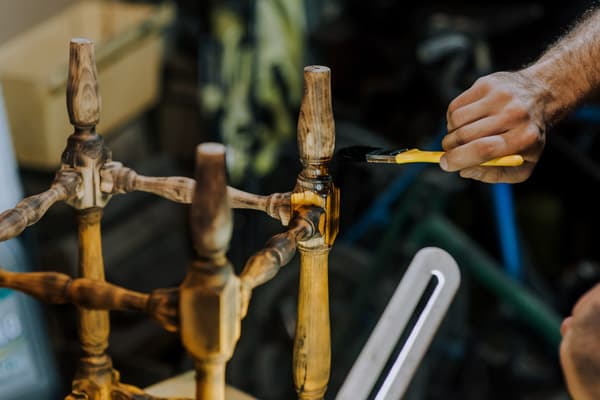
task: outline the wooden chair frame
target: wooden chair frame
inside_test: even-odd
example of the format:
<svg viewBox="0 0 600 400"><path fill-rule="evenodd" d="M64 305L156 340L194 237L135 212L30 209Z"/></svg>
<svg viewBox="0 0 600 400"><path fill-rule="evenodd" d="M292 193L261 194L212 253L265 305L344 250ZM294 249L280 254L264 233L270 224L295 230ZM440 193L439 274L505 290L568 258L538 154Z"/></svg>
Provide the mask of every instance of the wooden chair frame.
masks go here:
<svg viewBox="0 0 600 400"><path fill-rule="evenodd" d="M328 172L328 163L333 155L335 140L330 87L330 69L318 65L304 68L305 89L298 124L298 142L303 168L292 191L262 196L248 193L227 186L225 170L225 147L215 143L205 143L197 147L195 179L180 177L145 177L113 160L101 137L94 131L100 116L101 99L98 88L93 41L74 38L71 43L67 89L67 109L74 130L62 155L62 164L49 190L23 200L14 208L0 214L0 242L16 237L27 227L39 221L50 207L61 200L69 205L77 212L79 248L79 276L75 278L56 272L15 273L0 269L0 286L21 291L47 303L77 305L79 312L79 337L83 351L68 399L108 400L113 399L157 399L139 389L122 383L107 352L109 335L109 310L124 310L148 313L168 331L180 333L182 342L196 363L196 400L225 400L225 365L231 357L240 334L241 321L248 311L252 290L275 276L279 269L290 261L298 248L301 257L297 324L294 348L294 381L299 399L316 400L324 397L330 374L330 337L328 291L328 254L338 233L339 193ZM196 256L189 266L186 278L179 287L155 290L151 293L139 293L105 282L101 240L101 221L103 209L114 195L133 191L149 192L178 203L191 204L191 223ZM271 238L262 249L248 260L240 276L236 276L225 254L231 238L233 208L248 208L262 211L282 222L288 230Z"/></svg>

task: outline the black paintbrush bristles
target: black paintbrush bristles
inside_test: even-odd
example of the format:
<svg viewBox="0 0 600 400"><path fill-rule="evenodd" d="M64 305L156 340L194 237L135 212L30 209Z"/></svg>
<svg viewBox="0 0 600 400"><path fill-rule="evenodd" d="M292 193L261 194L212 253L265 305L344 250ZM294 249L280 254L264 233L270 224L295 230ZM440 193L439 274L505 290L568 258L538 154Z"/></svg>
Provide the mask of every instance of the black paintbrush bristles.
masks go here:
<svg viewBox="0 0 600 400"><path fill-rule="evenodd" d="M392 162L394 156L402 152L406 151L406 149L396 149L392 150L379 148L370 146L351 146L339 150L334 157L337 160L347 162L366 162L370 161L381 162ZM390 161L383 161L389 156ZM376 156L368 159L367 156Z"/></svg>
<svg viewBox="0 0 600 400"><path fill-rule="evenodd" d="M375 151L379 151L380 149L375 147L369 146L352 146L338 150L335 155L334 158L340 161L353 162L366 162L366 155Z"/></svg>

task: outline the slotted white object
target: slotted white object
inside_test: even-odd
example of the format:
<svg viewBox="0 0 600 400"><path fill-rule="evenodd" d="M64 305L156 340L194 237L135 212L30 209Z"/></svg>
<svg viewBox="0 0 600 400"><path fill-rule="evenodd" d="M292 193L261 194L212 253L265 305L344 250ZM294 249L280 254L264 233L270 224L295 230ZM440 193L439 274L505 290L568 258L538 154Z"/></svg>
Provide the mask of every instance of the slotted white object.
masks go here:
<svg viewBox="0 0 600 400"><path fill-rule="evenodd" d="M399 400L404 395L423 357L442 321L460 285L460 272L454 259L442 249L430 247L420 250L415 256L367 342L337 395L335 400L366 400L371 394L407 325L432 278L436 277L436 284L423 309L419 314L416 322L374 397L375 400Z"/></svg>

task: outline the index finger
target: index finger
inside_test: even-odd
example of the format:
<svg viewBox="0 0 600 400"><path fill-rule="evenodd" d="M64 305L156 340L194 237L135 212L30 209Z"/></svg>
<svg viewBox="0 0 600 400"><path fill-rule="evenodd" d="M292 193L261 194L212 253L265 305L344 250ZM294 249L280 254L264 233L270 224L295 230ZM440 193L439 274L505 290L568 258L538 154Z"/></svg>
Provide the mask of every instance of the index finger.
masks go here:
<svg viewBox="0 0 600 400"><path fill-rule="evenodd" d="M447 151L442 157L440 161L440 166L445 170L451 172L461 170L466 168L478 166L482 163L509 154L510 152L510 145L508 142L506 134L500 134L498 135L488 136L471 141L463 145L459 146Z"/></svg>
<svg viewBox="0 0 600 400"><path fill-rule="evenodd" d="M479 100L484 97L488 90L489 89L487 85L483 84L478 80L468 89L451 101L448 107L447 116L451 113L460 108Z"/></svg>

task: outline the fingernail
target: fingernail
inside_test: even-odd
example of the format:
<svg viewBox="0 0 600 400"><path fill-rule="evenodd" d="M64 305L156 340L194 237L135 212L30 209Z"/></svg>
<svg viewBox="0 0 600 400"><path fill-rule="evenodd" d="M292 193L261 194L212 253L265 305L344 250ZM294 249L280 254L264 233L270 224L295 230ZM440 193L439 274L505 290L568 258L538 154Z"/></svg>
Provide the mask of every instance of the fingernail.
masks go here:
<svg viewBox="0 0 600 400"><path fill-rule="evenodd" d="M448 171L448 165L447 161L443 156L440 160L440 164L439 162L441 169L443 169L444 171Z"/></svg>

